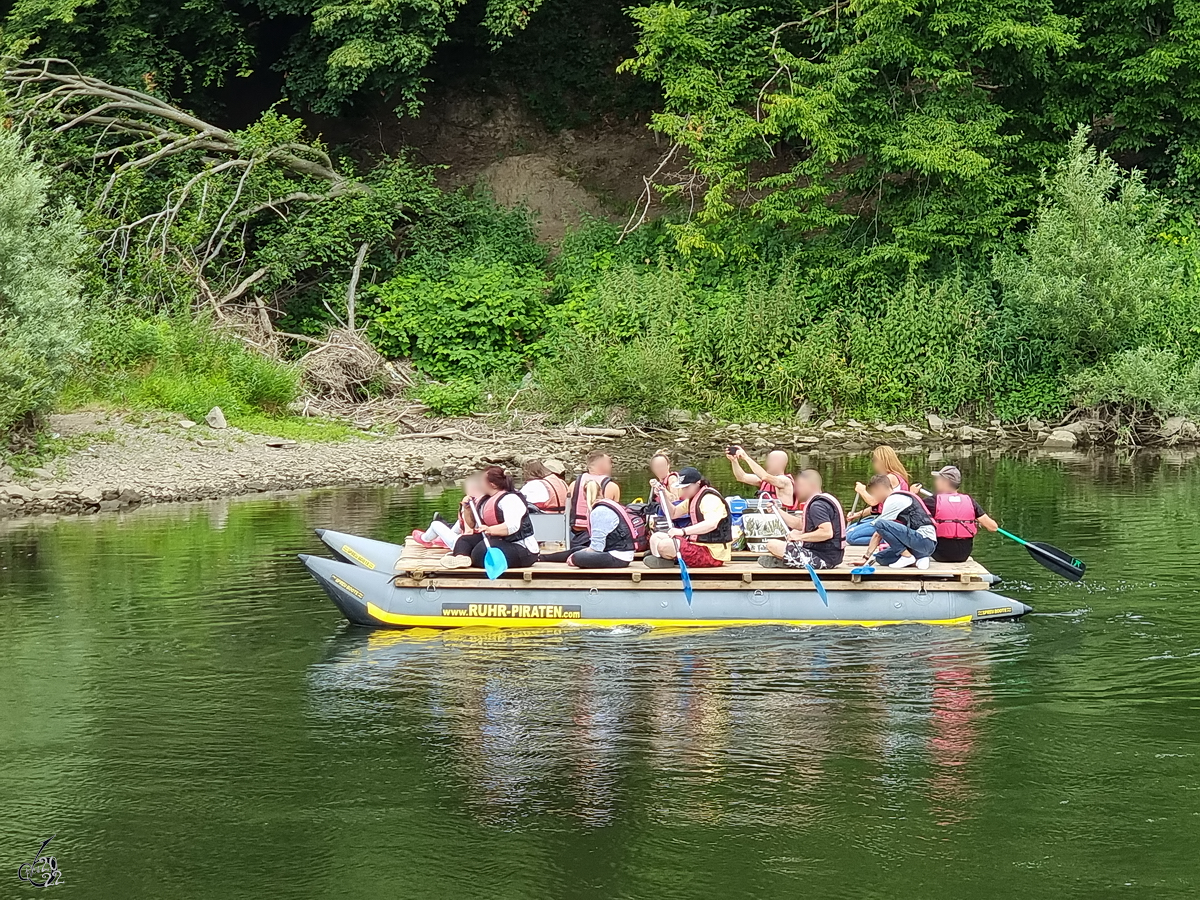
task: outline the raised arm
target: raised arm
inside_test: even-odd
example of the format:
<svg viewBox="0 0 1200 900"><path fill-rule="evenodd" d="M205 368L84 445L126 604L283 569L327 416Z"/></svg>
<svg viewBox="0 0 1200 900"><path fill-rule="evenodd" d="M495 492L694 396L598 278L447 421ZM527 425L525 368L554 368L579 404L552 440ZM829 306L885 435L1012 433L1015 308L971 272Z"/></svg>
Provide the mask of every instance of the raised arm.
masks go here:
<svg viewBox="0 0 1200 900"><path fill-rule="evenodd" d="M760 479L757 475L745 472L740 464L739 457L744 451L738 448L738 455L725 454L730 461L733 475L738 482L749 485L757 486L761 483Z"/></svg>
<svg viewBox="0 0 1200 900"><path fill-rule="evenodd" d="M744 461L750 468L753 475L757 478L757 482L765 482L777 488L789 487L791 483L788 475L775 476L770 474L742 449L738 448L737 460Z"/></svg>

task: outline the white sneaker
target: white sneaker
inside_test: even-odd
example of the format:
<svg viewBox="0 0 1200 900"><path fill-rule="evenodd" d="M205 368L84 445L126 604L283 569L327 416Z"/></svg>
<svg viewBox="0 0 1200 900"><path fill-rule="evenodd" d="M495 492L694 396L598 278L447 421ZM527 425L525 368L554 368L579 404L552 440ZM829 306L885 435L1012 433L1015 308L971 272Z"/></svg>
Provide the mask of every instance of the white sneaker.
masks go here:
<svg viewBox="0 0 1200 900"><path fill-rule="evenodd" d="M894 562L887 566L891 569L902 569L915 564L916 562L915 558L911 556L902 556Z"/></svg>
<svg viewBox="0 0 1200 900"><path fill-rule="evenodd" d="M930 557L916 558L915 567L920 570L928 570L931 561Z"/></svg>
<svg viewBox="0 0 1200 900"><path fill-rule="evenodd" d="M467 556L461 556L447 555L442 557L439 561L440 566L447 569L453 569L470 567L472 563L471 557Z"/></svg>

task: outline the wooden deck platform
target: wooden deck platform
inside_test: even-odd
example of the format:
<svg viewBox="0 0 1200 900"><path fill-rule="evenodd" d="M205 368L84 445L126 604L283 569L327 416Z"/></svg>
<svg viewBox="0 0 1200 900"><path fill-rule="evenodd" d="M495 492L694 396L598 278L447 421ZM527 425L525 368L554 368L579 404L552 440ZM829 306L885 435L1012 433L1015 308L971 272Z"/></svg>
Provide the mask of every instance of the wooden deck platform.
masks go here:
<svg viewBox="0 0 1200 900"><path fill-rule="evenodd" d="M679 590L680 580L678 568L649 568L639 559L624 569L579 569L563 563L541 562L526 568L510 568L498 579L490 582L480 568L445 569L438 564L445 551L426 550L409 541L397 566L396 586L430 586L479 588L514 587L514 581L533 589L593 588L604 589ZM911 567L895 570L879 565L872 575L852 575L851 569L861 564L862 548L848 548L849 565L818 571L825 588L888 590L979 590L997 579L973 558L961 563L932 563L926 571ZM757 562L758 554L736 552L731 563L715 568L688 568L693 584L706 589L747 590L799 590L814 589L806 570L761 567Z"/></svg>

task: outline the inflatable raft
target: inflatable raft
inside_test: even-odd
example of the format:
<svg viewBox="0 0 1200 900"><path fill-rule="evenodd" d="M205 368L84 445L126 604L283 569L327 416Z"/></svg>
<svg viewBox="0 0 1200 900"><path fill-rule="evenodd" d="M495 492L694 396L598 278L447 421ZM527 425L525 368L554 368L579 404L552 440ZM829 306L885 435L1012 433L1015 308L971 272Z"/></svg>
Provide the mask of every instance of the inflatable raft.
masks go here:
<svg viewBox="0 0 1200 900"><path fill-rule="evenodd" d="M626 569L580 571L560 563L539 563L532 567L511 569L495 581L489 581L482 570L440 568L440 552L382 542L324 529L317 532L338 559L302 554L300 558L334 604L354 624L379 627L521 627L553 625L608 627L622 625L701 627L760 625L886 625L912 623L958 625L976 621L1018 618L1032 608L990 590L1000 579L972 560L954 564L932 563L928 570L878 568L872 575L854 575L849 566L819 572L830 601L825 606L805 571L760 567L752 555L740 555L729 565L714 569L690 569L695 594L690 605L683 594L678 569L646 568L639 560Z"/></svg>

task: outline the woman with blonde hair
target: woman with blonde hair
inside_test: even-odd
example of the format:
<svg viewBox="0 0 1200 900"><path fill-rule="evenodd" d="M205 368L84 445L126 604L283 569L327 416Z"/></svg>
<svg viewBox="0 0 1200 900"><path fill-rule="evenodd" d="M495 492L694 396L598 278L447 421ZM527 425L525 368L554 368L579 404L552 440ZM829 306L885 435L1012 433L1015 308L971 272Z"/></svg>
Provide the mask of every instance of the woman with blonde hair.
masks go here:
<svg viewBox="0 0 1200 900"><path fill-rule="evenodd" d="M874 521L880 510L863 482L856 482L855 487L856 494L865 504L863 508L847 516L847 520L856 523L847 529L846 536L847 544L861 546L869 543L874 533ZM894 489L908 492L910 479L909 474L893 448L887 445L880 445L871 453L871 464L874 476L887 476Z"/></svg>

